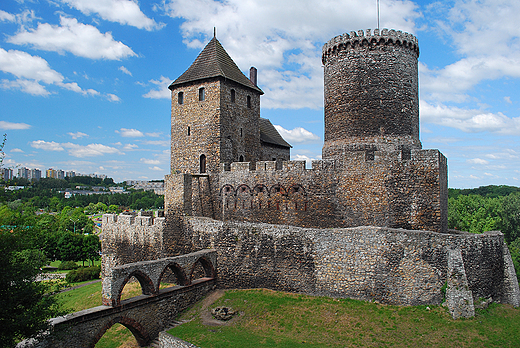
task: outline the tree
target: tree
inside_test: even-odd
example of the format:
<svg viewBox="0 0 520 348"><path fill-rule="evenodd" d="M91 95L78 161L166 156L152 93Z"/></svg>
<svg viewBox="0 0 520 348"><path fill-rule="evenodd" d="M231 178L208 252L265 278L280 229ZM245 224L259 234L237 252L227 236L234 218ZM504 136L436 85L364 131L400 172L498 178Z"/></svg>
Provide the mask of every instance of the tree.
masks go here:
<svg viewBox="0 0 520 348"><path fill-rule="evenodd" d="M0 229L0 297L2 301L0 308L0 347L12 347L20 340L36 336L49 328L48 319L64 314L59 307L55 296L48 296L51 289L47 282L36 281L41 272L41 267L45 266L46 260L42 252L38 250L25 248L27 230L20 221L17 228L9 229Z"/></svg>
<svg viewBox="0 0 520 348"><path fill-rule="evenodd" d="M502 212L501 210L502 221L501 228L507 242L511 242L517 240L515 239L520 238L520 194L516 193L513 193L503 199L502 204Z"/></svg>

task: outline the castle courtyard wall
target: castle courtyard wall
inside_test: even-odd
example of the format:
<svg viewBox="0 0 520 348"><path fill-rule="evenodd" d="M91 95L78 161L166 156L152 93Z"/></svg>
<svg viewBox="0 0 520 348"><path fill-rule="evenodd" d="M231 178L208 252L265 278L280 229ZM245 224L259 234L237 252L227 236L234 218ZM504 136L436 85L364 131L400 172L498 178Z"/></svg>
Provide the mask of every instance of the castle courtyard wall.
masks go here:
<svg viewBox="0 0 520 348"><path fill-rule="evenodd" d="M219 192L215 193L215 216L193 214L226 220L261 222L306 227L350 227L366 225L443 232L447 230L447 160L438 150L412 150L408 153L397 151L350 151L337 160L313 161L313 169L306 169L304 161L292 161L282 162L283 166L278 170L275 162L257 162L254 171L250 163L232 163L229 171L224 170L212 180L219 182Z"/></svg>
<svg viewBox="0 0 520 348"><path fill-rule="evenodd" d="M195 249L213 248L217 250L219 269L218 286L225 288L264 288L326 296L374 300L389 304L406 305L439 304L443 298L442 287L446 284L451 250L456 250L462 257L468 287L474 299L492 297L494 301L519 305L520 294L514 273L511 269L512 262L501 232L490 232L483 234L473 234L465 233L453 234L374 227L336 228L320 229L258 223L236 222L224 222L206 218L186 217L187 228L192 235L192 244Z"/></svg>

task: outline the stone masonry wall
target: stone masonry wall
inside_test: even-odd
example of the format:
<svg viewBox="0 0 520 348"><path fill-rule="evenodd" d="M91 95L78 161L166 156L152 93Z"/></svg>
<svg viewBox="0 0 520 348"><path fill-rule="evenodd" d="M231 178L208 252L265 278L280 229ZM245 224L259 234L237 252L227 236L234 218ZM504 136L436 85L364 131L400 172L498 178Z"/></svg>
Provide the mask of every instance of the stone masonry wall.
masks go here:
<svg viewBox="0 0 520 348"><path fill-rule="evenodd" d="M225 222L204 218L188 217L185 222L192 234L193 249L212 248L217 250L219 266L219 286L227 288L265 288L319 295L375 300L385 303L403 305L439 304L443 297L441 289L447 281L450 250L458 250L462 258L470 292L475 299L492 297L494 301L516 304L520 296L518 290L510 292L508 266L512 262L504 252L504 239L500 231L477 235L468 233L452 234L373 227L315 229L256 223Z"/></svg>
<svg viewBox="0 0 520 348"><path fill-rule="evenodd" d="M398 31L385 29L381 31L375 29L373 36L370 30L347 33L333 38L324 45L322 59L324 65L325 133L325 140L322 159L330 159L330 155L338 151L335 147L348 144L373 144L377 150L382 150L378 146L385 142L391 142L398 146L405 146L409 149L420 148L419 133L419 113L417 59L419 54L417 39L412 35Z"/></svg>
<svg viewBox="0 0 520 348"><path fill-rule="evenodd" d="M364 151L350 152L344 155L341 160L331 161L314 161L312 170L306 170L304 161L292 161L282 162L282 170L276 170L276 162L257 162L256 170L252 170L250 163L232 163L229 171L222 171L218 177L219 191L215 193L214 203L215 215L218 219L283 224L304 227L349 227L366 225L447 232L447 192L444 188L447 184L446 158L436 150L412 150L406 159L400 151L389 152L375 151L372 158L368 158Z"/></svg>

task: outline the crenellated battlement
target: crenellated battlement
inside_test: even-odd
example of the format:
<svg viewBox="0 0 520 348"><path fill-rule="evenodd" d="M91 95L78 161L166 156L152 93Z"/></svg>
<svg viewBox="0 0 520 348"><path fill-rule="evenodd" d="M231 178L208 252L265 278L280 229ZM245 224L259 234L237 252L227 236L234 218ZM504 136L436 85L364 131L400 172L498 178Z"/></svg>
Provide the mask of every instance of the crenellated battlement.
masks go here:
<svg viewBox="0 0 520 348"><path fill-rule="evenodd" d="M227 171L236 172L243 171L250 172L272 172L276 171L283 172L301 172L317 170L329 170L335 168L335 161L331 160L312 160L312 168L306 168L306 160L297 160L293 161L260 161L256 162L256 168L253 167L252 163L248 162L221 163L221 172L229 172Z"/></svg>
<svg viewBox="0 0 520 348"><path fill-rule="evenodd" d="M364 32L363 30L353 31L337 36L325 43L322 49L322 63L326 65L327 58L332 55L336 54L337 52L369 44L373 46L380 45L397 45L407 47L416 53L417 57L419 56L419 47L417 38L414 35L398 30L391 29L391 30L385 28L381 30L377 29L372 30L368 29Z"/></svg>
<svg viewBox="0 0 520 348"><path fill-rule="evenodd" d="M164 211L158 211L154 212L150 211L146 211L144 212L126 212L119 214L103 214L102 220L103 228L110 224L126 225L145 226L152 226L163 227L165 219L164 215Z"/></svg>

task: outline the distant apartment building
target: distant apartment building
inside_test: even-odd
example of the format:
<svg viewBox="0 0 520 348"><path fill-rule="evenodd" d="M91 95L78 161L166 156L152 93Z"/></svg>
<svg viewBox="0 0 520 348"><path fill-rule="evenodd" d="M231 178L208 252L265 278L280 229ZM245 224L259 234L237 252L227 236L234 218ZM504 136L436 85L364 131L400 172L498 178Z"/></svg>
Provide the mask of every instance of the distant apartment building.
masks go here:
<svg viewBox="0 0 520 348"><path fill-rule="evenodd" d="M20 167L22 168L18 168L18 173L17 177L20 178L28 179L29 171L29 169L25 167Z"/></svg>
<svg viewBox="0 0 520 348"><path fill-rule="evenodd" d="M65 173L66 177L67 177L71 178L76 176L76 172L74 171L68 171Z"/></svg>
<svg viewBox="0 0 520 348"><path fill-rule="evenodd" d="M42 174L41 170L37 169L32 169L28 171L28 175L27 179L31 181L39 181L41 178L41 174Z"/></svg>
<svg viewBox="0 0 520 348"><path fill-rule="evenodd" d="M9 168L3 168L0 173L2 177L2 179L6 181L9 180L13 179L13 170Z"/></svg>
<svg viewBox="0 0 520 348"><path fill-rule="evenodd" d="M50 168L46 170L46 176L47 178L64 179L65 177L65 173L64 171L59 169L58 170L52 169L54 168Z"/></svg>

